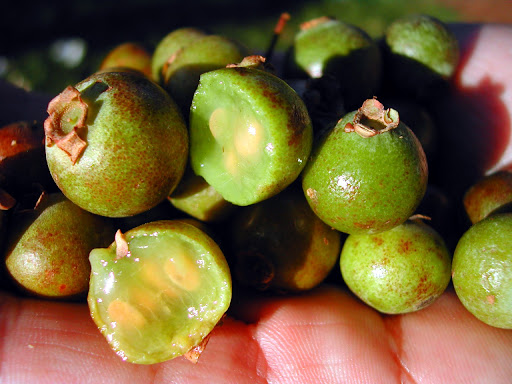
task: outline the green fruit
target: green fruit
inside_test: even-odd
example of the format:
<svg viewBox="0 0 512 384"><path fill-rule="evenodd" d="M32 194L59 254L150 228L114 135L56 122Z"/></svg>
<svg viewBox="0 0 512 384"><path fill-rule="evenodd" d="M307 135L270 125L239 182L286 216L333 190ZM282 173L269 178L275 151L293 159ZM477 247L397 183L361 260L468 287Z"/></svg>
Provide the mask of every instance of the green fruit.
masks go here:
<svg viewBox="0 0 512 384"><path fill-rule="evenodd" d="M324 223L312 212L300 190L296 191L288 189L273 197L253 205L241 208L230 223L230 241L232 250L234 275L240 284L261 290L268 290L280 292L294 292L308 290L320 284L326 278L338 261L341 245L341 234Z"/></svg>
<svg viewBox="0 0 512 384"><path fill-rule="evenodd" d="M207 34L199 29L190 27L184 27L172 31L165 36L157 45L153 53L151 61L152 74L153 78L157 83L162 84L163 78L163 69L167 62L171 59L186 46L195 40L206 36Z"/></svg>
<svg viewBox="0 0 512 384"><path fill-rule="evenodd" d="M502 170L485 176L476 182L468 189L464 195L463 200L464 207L468 217L473 224L496 212L504 212L505 210L512 211L512 171L508 170Z"/></svg>
<svg viewBox="0 0 512 384"><path fill-rule="evenodd" d="M415 14L398 19L389 25L384 34L383 48L385 80L392 86L403 92L419 97L426 97L435 96L436 88L452 77L457 67L459 60L459 49L457 39L440 20L427 15Z"/></svg>
<svg viewBox="0 0 512 384"><path fill-rule="evenodd" d="M42 201L35 210L26 210L15 213L9 223L5 264L10 275L21 288L30 294L47 297L70 297L85 293L89 285L90 265L88 259L89 253L93 248L107 246L115 231L111 223L105 218L94 215L78 207L59 193L44 195Z"/></svg>
<svg viewBox="0 0 512 384"><path fill-rule="evenodd" d="M116 217L130 216L148 210L167 198L181 179L187 162L188 150L188 133L183 119L176 105L165 91L155 83L144 76L126 72L107 72L94 74L73 87L69 87L50 102L48 109L50 115L45 122L47 163L57 185L71 201L90 212L105 216Z"/></svg>
<svg viewBox="0 0 512 384"><path fill-rule="evenodd" d="M228 202L210 185L200 176L195 175L190 169L187 169L180 183L174 191L168 198L169 202L176 208L199 220L207 222L220 221L224 219L228 216L235 210L235 206Z"/></svg>
<svg viewBox="0 0 512 384"><path fill-rule="evenodd" d="M454 253L452 267L452 280L457 295L466 309L483 322L492 326L512 330L512 213L494 214L479 221L468 229L460 239Z"/></svg>
<svg viewBox="0 0 512 384"><path fill-rule="evenodd" d="M112 348L123 360L140 364L153 364L184 355L195 361L207 341L210 333L224 315L230 304L232 291L230 272L225 258L217 244L201 230L194 226L179 220L167 220L144 224L123 234L119 230L114 242L107 248L93 250L90 254L92 270L88 300L92 318Z"/></svg>
<svg viewBox="0 0 512 384"><path fill-rule="evenodd" d="M354 25L331 18L321 17L302 24L300 32L296 34L293 47L293 55L295 64L309 76L313 78L325 77L339 82L346 106L350 110L360 105L362 101L375 95L380 85L381 67L381 56L379 47L366 32Z"/></svg>
<svg viewBox="0 0 512 384"><path fill-rule="evenodd" d="M302 186L308 202L315 213L327 224L338 230L349 234L362 233L375 233L388 230L404 222L412 215L419 204L426 190L428 170L425 154L418 140L409 128L399 121L398 111L390 109L385 110L382 104L374 99L368 99L359 110L346 114L336 125L315 147L303 173Z"/></svg>
<svg viewBox="0 0 512 384"><path fill-rule="evenodd" d="M162 70L163 76L163 86L169 92L171 96L185 113L189 111L193 96L199 82L200 75L205 72L225 67L229 64L238 63L247 55L246 49L235 42L223 36L209 35L195 40L178 51L167 61Z"/></svg>
<svg viewBox="0 0 512 384"><path fill-rule="evenodd" d="M246 62L256 58L252 57L240 65L208 72L201 75L200 82L194 96L190 113L190 156L192 169L197 175L201 176L228 201L236 205L249 205L263 200L277 194L296 179L304 167L312 146L312 126L306 107L294 90L280 78L263 70L244 66Z"/></svg>
<svg viewBox="0 0 512 384"><path fill-rule="evenodd" d="M368 305L383 313L396 314L411 312L424 308L436 300L445 290L450 281L451 263L451 256L443 240L438 233L429 226L423 223L414 221L408 221L390 230L376 234L360 234L348 236L341 251L340 266L343 279L352 292Z"/></svg>
<svg viewBox="0 0 512 384"><path fill-rule="evenodd" d="M104 58L99 67L99 71L104 71L115 68L122 68L131 69L142 72L145 76L152 77L151 62L151 56L147 49L141 44L133 42L126 42L121 44L120 44L110 50Z"/></svg>

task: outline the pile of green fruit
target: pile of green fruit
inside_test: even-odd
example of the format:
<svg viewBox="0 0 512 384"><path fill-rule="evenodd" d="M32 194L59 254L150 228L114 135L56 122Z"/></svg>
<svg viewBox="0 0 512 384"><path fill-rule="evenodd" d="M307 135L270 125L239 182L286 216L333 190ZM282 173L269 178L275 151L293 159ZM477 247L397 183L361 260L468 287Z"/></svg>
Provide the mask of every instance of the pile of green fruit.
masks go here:
<svg viewBox="0 0 512 384"><path fill-rule="evenodd" d="M326 281L345 284L358 298L384 314L400 314L419 310L433 303L452 282L462 304L478 318L492 326L512 329L512 169L504 170L480 180L465 194L463 203L470 222L460 237L442 207L443 192L429 184L429 164L435 160L436 126L428 111L429 99L448 88L459 63L458 42L442 22L426 15L413 15L394 21L380 40L371 39L365 31L334 18L321 17L304 23L287 52L261 55L228 38L190 27L173 30L150 52L138 43L124 42L110 52L96 72L74 86L69 86L50 102L45 124L17 122L0 129L0 220L5 269L1 285L25 294L57 299L87 300L92 318L117 354L132 363L151 364L183 355L196 362L211 333L229 309L233 291L254 290L277 294L293 294L313 288ZM288 15L283 15L275 38Z"/></svg>

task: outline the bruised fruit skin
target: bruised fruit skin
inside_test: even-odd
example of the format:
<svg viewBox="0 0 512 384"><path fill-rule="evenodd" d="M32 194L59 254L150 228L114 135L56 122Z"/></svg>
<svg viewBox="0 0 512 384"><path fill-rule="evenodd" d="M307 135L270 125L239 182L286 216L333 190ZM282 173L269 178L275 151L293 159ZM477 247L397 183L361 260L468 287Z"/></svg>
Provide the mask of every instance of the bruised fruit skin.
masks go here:
<svg viewBox="0 0 512 384"><path fill-rule="evenodd" d="M355 26L329 17L320 17L301 24L301 30L295 35L293 50L295 64L310 77L314 78L327 77L340 83L346 106L350 110L360 104L362 100L373 96L379 88L381 72L381 54L378 46L366 32Z"/></svg>
<svg viewBox="0 0 512 384"><path fill-rule="evenodd" d="M5 264L12 279L25 291L33 295L56 298L70 297L85 293L89 285L90 265L88 260L89 252L94 248L108 245L115 231L110 221L106 218L91 214L75 205L60 193L43 195L41 202L34 210L27 210L14 213L9 223Z"/></svg>
<svg viewBox="0 0 512 384"><path fill-rule="evenodd" d="M454 253L452 265L452 279L456 294L467 310L486 324L499 328L512 329L512 212L492 215L479 221L468 229L460 239Z"/></svg>
<svg viewBox="0 0 512 384"><path fill-rule="evenodd" d="M121 217L134 215L152 208L165 199L177 185L183 175L188 155L188 134L183 118L174 102L163 89L147 77L127 72L107 72L94 74L73 87L69 87L51 101L48 108L49 116L45 123L47 163L53 178L60 189L71 201L90 212L109 217Z"/></svg>
<svg viewBox="0 0 512 384"><path fill-rule="evenodd" d="M398 111L386 109L376 99L368 99L359 110L347 113L314 149L303 173L302 184L303 190L308 202L315 213L327 224L338 230L349 234L362 233L376 233L390 229L404 222L414 213L425 193L427 184L428 170L425 154L418 140L409 128L399 121Z"/></svg>
<svg viewBox="0 0 512 384"><path fill-rule="evenodd" d="M312 127L308 112L303 102L293 89L280 78L263 70L254 68L250 59L244 59L240 65L208 72L201 75L200 82L193 99L190 114L190 153L191 167L196 174L201 176L211 185L228 201L236 205L249 205L263 200L277 194L296 179L304 167L312 146ZM258 60L254 59L254 65L258 65Z"/></svg>
<svg viewBox="0 0 512 384"><path fill-rule="evenodd" d="M341 234L324 223L312 212L301 192L287 189L276 196L256 204L241 208L230 223L230 240L232 251L234 275L239 284L262 290L282 292L296 292L311 289L323 282L337 262L341 247Z"/></svg>
<svg viewBox="0 0 512 384"><path fill-rule="evenodd" d="M92 318L112 348L123 360L140 364L153 364L184 355L195 362L206 343L211 332L223 317L230 304L232 291L230 271L225 258L217 244L204 232L193 225L179 220L165 220L144 224L125 233L117 232L114 242L107 248L93 250L89 255L92 268L88 301Z"/></svg>
<svg viewBox="0 0 512 384"><path fill-rule="evenodd" d="M512 170L502 170L486 176L479 180L466 191L463 198L464 207L472 225L496 211L512 210Z"/></svg>
<svg viewBox="0 0 512 384"><path fill-rule="evenodd" d="M340 265L343 279L352 292L368 305L383 313L396 314L411 312L424 308L434 302L445 290L450 281L451 265L451 256L441 236L429 226L423 223L410 220L390 230L376 234L360 234L348 236L341 251Z"/></svg>
<svg viewBox="0 0 512 384"><path fill-rule="evenodd" d="M114 68L125 68L139 71L148 77L152 77L151 60L151 56L148 50L141 44L133 42L125 42L113 48L104 58L99 67L99 71L105 71Z"/></svg>
<svg viewBox="0 0 512 384"><path fill-rule="evenodd" d="M183 27L172 31L162 38L156 46L151 59L152 76L155 81L160 84L163 84L163 80L164 76L163 69L165 65L173 56L177 54L190 43L207 35L207 33L197 28L189 27Z"/></svg>

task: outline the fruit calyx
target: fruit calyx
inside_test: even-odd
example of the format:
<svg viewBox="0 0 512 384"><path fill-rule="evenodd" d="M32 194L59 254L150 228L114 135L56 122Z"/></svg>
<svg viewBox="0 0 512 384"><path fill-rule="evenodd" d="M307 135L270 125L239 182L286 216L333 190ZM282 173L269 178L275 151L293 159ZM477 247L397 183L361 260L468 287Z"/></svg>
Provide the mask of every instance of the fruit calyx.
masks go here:
<svg viewBox="0 0 512 384"><path fill-rule="evenodd" d="M86 148L87 142L80 137L79 132L87 127L85 123L87 118L88 110L88 106L83 100L79 91L72 86L68 86L65 90L50 101L47 111L49 116L44 123L44 129L46 137L46 145L50 146L54 143L69 155L73 165L77 160Z"/></svg>
<svg viewBox="0 0 512 384"><path fill-rule="evenodd" d="M382 103L381 103L375 98L365 100L362 106L359 108L354 117L352 123L347 123L344 128L345 132L355 132L365 139L391 130L397 127L400 121L398 112L394 109L391 108L385 109Z"/></svg>
<svg viewBox="0 0 512 384"><path fill-rule="evenodd" d="M252 55L244 57L240 63L229 64L225 67L228 68L238 68L242 67L249 68L264 70L268 71L268 67L266 64L266 59L264 56L258 55Z"/></svg>
<svg viewBox="0 0 512 384"><path fill-rule="evenodd" d="M118 229L115 235L116 253L116 260L129 256L130 254L128 243L124 234Z"/></svg>

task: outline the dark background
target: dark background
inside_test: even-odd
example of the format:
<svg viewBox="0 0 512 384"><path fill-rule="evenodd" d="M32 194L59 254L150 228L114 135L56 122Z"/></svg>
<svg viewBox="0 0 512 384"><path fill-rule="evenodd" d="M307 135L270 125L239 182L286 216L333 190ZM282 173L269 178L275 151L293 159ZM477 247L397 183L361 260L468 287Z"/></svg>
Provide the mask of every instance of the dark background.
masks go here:
<svg viewBox="0 0 512 384"><path fill-rule="evenodd" d="M428 13L446 22L459 21L486 21L490 17L497 21L507 21L512 15L512 2L508 0L476 0L471 2L458 0L320 0L316 1L262 0L255 2L243 2L231 0L208 1L204 0L177 1L171 0L128 0L122 1L104 0L59 1L11 0L2 9L2 20L0 24L0 77L29 90L58 93L66 86L78 82L95 70L103 58L114 46L127 41L143 42L151 52L162 37L174 29L185 26L194 26L236 39L253 51L265 50L271 39L274 26L282 12L289 12L291 17L277 45L277 50L285 50L291 43L300 23L319 16L328 15L359 26L367 31L372 37L378 37L393 19L411 13ZM53 57L55 42L76 41L84 50L82 58L72 65L63 63Z"/></svg>

